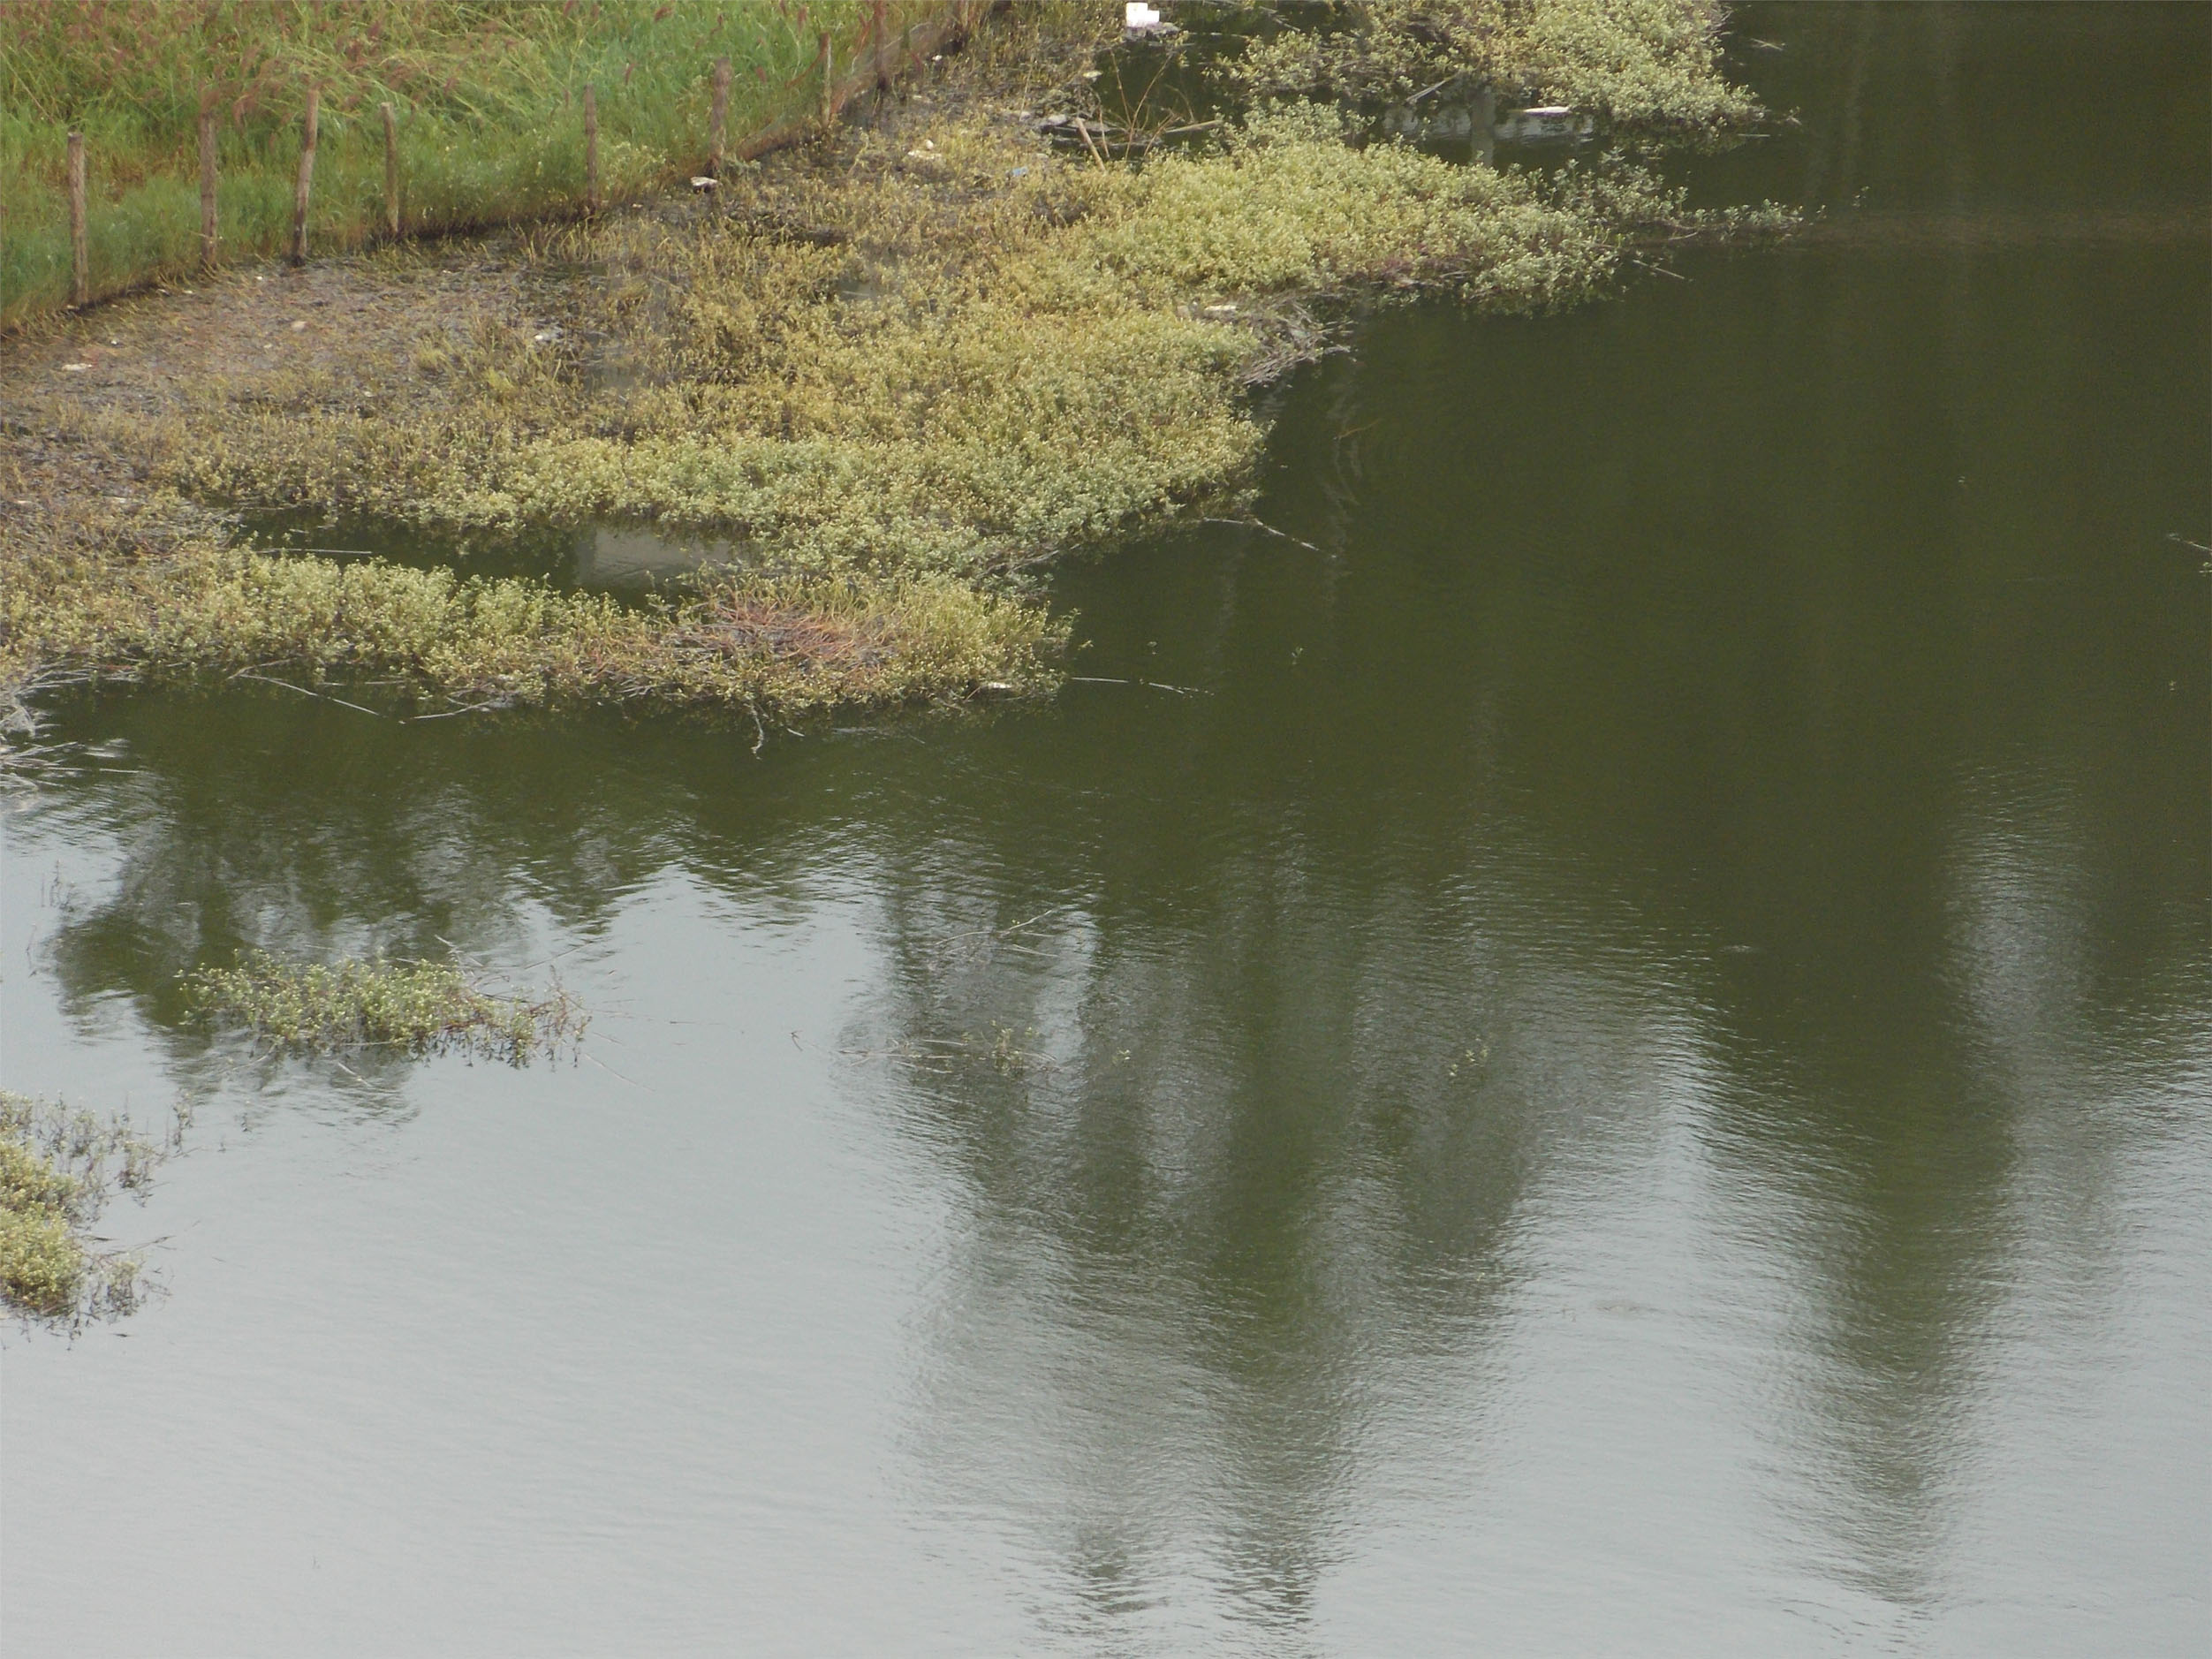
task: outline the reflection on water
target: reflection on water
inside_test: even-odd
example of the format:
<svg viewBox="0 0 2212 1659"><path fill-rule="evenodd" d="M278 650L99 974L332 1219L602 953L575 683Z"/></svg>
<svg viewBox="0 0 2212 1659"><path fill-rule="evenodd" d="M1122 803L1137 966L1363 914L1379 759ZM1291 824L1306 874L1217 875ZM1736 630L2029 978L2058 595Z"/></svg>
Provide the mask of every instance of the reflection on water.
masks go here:
<svg viewBox="0 0 2212 1659"><path fill-rule="evenodd" d="M82 717L117 758L9 821L8 1084L193 1083L272 1124L192 1164L160 1199L178 1293L125 1341L10 1345L6 1585L14 1629L62 1644L102 1544L139 1564L110 1607L114 1650L699 1650L1026 1652L2182 1652L2206 1629L2205 1178L2212 1163L2205 578L2172 534L2203 540L2209 258L2176 238L1934 235L1876 259L1845 234L1770 256L1702 258L1607 307L1537 322L1399 316L1287 391L1264 516L1323 551L1231 531L1174 540L1067 576L1093 674L1199 688L1073 685L1053 709L769 747L692 727L591 722L400 727L322 704L125 699ZM2175 11L1789 7L1745 20L1799 133L1708 163L1723 186L1950 223L2196 213L2207 197L2202 18ZM480 1071L263 1075L176 1026L173 973L235 946L430 951L447 938L516 968L558 957L601 1015L590 1066L526 1081ZM2117 151L2040 144L2060 74L2133 88ZM127 1449L111 1487L80 1483L87 1440ZM379 1125L298 1131L269 1102Z"/></svg>
<svg viewBox="0 0 2212 1659"><path fill-rule="evenodd" d="M649 530L632 527L620 529L598 528L586 533L579 539L575 558L574 582L585 587L622 587L681 576L705 564L728 563L734 555L730 541L666 536Z"/></svg>

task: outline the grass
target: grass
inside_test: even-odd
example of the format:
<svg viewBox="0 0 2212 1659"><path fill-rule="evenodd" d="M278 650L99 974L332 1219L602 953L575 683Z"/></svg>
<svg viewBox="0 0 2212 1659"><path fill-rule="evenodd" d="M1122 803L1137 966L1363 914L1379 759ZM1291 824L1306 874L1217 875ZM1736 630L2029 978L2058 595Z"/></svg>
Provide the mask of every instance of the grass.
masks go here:
<svg viewBox="0 0 2212 1659"><path fill-rule="evenodd" d="M182 1106L166 1145L146 1140L120 1117L103 1125L89 1113L0 1090L0 1299L19 1313L53 1322L127 1314L140 1303L145 1290L139 1257L94 1250L87 1229L117 1190L145 1195L156 1164L178 1149L190 1115Z"/></svg>
<svg viewBox="0 0 2212 1659"><path fill-rule="evenodd" d="M580 1037L588 1019L568 995L557 988L535 1000L493 995L453 962L347 960L334 966L286 962L265 952L244 952L231 967L200 969L183 977L186 1004L204 1021L243 1027L265 1050L316 1055L386 1047L413 1057L448 1052L478 1055L522 1067L538 1054L551 1057Z"/></svg>
<svg viewBox="0 0 2212 1659"><path fill-rule="evenodd" d="M1330 101L1262 109L1205 144L1133 165L1051 148L1017 110L1074 83L1100 37L1101 12L1059 4L1018 9L903 110L733 176L713 203L678 198L599 221L516 231L495 249L385 252L261 284L239 276L218 298L223 341L190 346L191 374L161 374L169 310L116 307L99 330L125 367L21 385L14 452L0 458L0 677L368 683L402 701L723 708L755 718L1049 687L1066 628L1046 618L1031 572L1170 521L1242 511L1267 430L1249 390L1312 355L1363 311L1437 293L1501 311L1555 309L1602 292L1630 250L1766 225L1760 215L1693 214L1651 173L1617 157L1545 172L1454 165L1398 142L1368 142ZM237 551L196 502L392 519L452 541L625 521L728 540L738 565L637 608L544 585ZM1710 57L1669 42L1708 40L1706 0L1607 0L1616 61L1666 61L1670 74L1731 97ZM1485 0L1481 18L1535 29L1547 10Z"/></svg>
<svg viewBox="0 0 2212 1659"><path fill-rule="evenodd" d="M1404 100L1435 92L1455 81L1486 82L1526 102L1570 105L1601 118L1617 132L1648 136L1714 136L1748 125L1761 113L1755 99L1717 72L1725 9L1716 0L1345 0L1332 9L1331 27L1284 32L1255 40L1225 66L1226 78L1252 94ZM1244 11L1268 11L1270 0L1241 0Z"/></svg>
<svg viewBox="0 0 2212 1659"><path fill-rule="evenodd" d="M1035 609L939 579L883 577L807 584L720 573L637 607L519 579L465 579L450 571L264 555L201 542L152 560L100 554L20 560L0 589L0 678L67 663L70 678L97 682L258 684L281 676L304 690L342 683L400 718L460 708L602 705L722 711L785 722L827 707L877 707L1031 690L1059 631Z"/></svg>
<svg viewBox="0 0 2212 1659"><path fill-rule="evenodd" d="M398 115L405 228L417 234L576 211L584 200L584 149L577 94L589 84L598 97L602 187L609 201L625 201L707 163L710 67L723 54L732 60L729 140L812 106L818 95L816 33L830 31L841 73L873 29L872 0L726 0L720 4L622 0L505 4L489 0L363 0L319 4L291 0L11 0L0 67L0 198L9 205L0 244L0 327L66 304L70 284L64 138L72 128L87 135L92 286L95 298L193 269L199 258L198 117L204 107L219 116L219 208L225 259L268 256L288 243L305 95L318 87L322 102L309 239L318 253L360 247L383 226L383 138L378 105L390 101ZM886 19L892 31L948 10L943 0L893 0Z"/></svg>
<svg viewBox="0 0 2212 1659"><path fill-rule="evenodd" d="M1265 439L1245 392L1320 343L1314 317L1444 291L1503 311L1561 307L1602 290L1633 238L1695 234L1701 223L1650 175L1626 165L1545 174L1460 167L1395 143L1355 148L1333 107L1299 105L1250 119L1210 150L1121 167L1051 152L1020 125L970 114L863 140L835 166L776 173L732 193L735 214L674 222L643 216L550 239L538 262L603 273L565 294L557 332L594 351L541 345L539 317L488 318L466 342L436 345L369 406L309 378L204 413L178 409L154 466L178 490L232 501L396 519L450 537L627 519L730 537L761 566L814 576L924 574L987 582L1174 519L1231 509Z"/></svg>

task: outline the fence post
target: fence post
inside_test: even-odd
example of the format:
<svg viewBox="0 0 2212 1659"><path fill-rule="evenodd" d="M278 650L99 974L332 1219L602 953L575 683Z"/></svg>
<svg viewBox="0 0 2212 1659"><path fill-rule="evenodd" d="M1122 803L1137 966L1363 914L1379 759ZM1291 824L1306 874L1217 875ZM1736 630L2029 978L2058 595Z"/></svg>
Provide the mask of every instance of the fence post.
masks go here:
<svg viewBox="0 0 2212 1659"><path fill-rule="evenodd" d="M90 304L89 263L87 215L85 144L82 133L72 132L67 134L68 193L72 266L72 304L80 309Z"/></svg>
<svg viewBox="0 0 2212 1659"><path fill-rule="evenodd" d="M201 110L198 122L201 210L201 263L203 269L213 270L218 257L219 231L217 202L217 154L216 115L211 108Z"/></svg>
<svg viewBox="0 0 2212 1659"><path fill-rule="evenodd" d="M599 208L598 126L595 86L588 84L583 88L581 100L585 144L585 208L587 215L595 214Z"/></svg>
<svg viewBox="0 0 2212 1659"><path fill-rule="evenodd" d="M381 104L385 152L384 185L386 230L390 239L398 239L401 233L400 186L396 114L392 102L385 102Z"/></svg>
<svg viewBox="0 0 2212 1659"><path fill-rule="evenodd" d="M723 170L727 110L732 73L730 57L725 55L718 59L713 72L709 140L709 174L718 179Z"/></svg>
<svg viewBox="0 0 2212 1659"><path fill-rule="evenodd" d="M831 123L836 113L833 82L833 49L830 33L825 30L818 35L818 64L820 74L819 117L825 128Z"/></svg>
<svg viewBox="0 0 2212 1659"><path fill-rule="evenodd" d="M291 262L295 266L305 265L307 253L307 216L319 123L319 89L312 87L307 91L303 125L303 140L295 195Z"/></svg>

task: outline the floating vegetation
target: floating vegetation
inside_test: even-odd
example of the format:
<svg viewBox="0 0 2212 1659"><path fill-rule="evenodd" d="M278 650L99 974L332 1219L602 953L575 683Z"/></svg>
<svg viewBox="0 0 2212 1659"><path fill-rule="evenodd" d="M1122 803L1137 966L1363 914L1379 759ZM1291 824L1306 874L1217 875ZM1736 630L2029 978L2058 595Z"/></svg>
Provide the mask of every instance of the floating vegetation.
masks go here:
<svg viewBox="0 0 2212 1659"><path fill-rule="evenodd" d="M148 1292L140 1255L97 1250L88 1230L116 1191L127 1191L143 1199L157 1165L178 1149L191 1112L181 1104L165 1142L148 1140L120 1117L103 1124L90 1113L0 1090L0 1299L17 1312L47 1321L76 1322L127 1314L141 1304Z"/></svg>
<svg viewBox="0 0 2212 1659"><path fill-rule="evenodd" d="M1536 104L1570 106L1640 134L1712 135L1747 126L1761 114L1756 100L1718 72L1725 9L1716 0L1347 0L1330 8L1333 27L1280 32L1252 42L1221 73L1250 95L1342 95L1402 102L1428 98L1456 86L1484 85ZM1271 11L1271 0L1241 0L1239 11Z"/></svg>
<svg viewBox="0 0 2212 1659"><path fill-rule="evenodd" d="M1034 1026L1018 1033L1010 1026L993 1021L987 1034L964 1030L956 1036L902 1038L885 1049L839 1050L846 1059L894 1060L919 1072L949 1075L981 1061L1005 1077L1041 1076L1059 1071L1059 1064L1049 1053L1023 1047L1041 1035Z"/></svg>
<svg viewBox="0 0 2212 1659"><path fill-rule="evenodd" d="M550 1058L580 1038L589 1018L559 987L535 1000L492 994L453 962L349 960L332 966L286 962L266 952L244 952L232 967L201 969L183 976L186 1002L208 1023L242 1026L266 1051L318 1055L387 1048L413 1057L451 1052L481 1056L521 1067L541 1054Z"/></svg>
<svg viewBox="0 0 2212 1659"><path fill-rule="evenodd" d="M7 565L0 593L0 680L65 663L80 680L269 684L313 691L332 681L381 680L381 712L420 711L427 698L445 710L594 703L732 710L784 720L823 706L875 706L1033 690L1042 674L1042 656L1064 633L1035 608L936 577L861 576L814 584L716 572L637 607L523 579L465 579L450 571L264 555L201 542L157 560L98 556L32 558Z"/></svg>

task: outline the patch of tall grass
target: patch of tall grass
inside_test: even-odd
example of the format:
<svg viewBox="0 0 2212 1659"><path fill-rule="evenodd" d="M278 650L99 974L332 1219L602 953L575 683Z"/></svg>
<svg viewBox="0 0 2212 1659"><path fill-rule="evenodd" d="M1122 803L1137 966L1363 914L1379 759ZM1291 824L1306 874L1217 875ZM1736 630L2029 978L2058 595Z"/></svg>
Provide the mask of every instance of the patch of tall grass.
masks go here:
<svg viewBox="0 0 2212 1659"><path fill-rule="evenodd" d="M383 224L383 102L398 111L405 230L418 234L575 211L585 197L584 146L578 94L596 88L602 193L618 202L702 166L707 158L711 67L724 54L732 61L730 140L814 104L818 33L830 32L840 73L874 28L875 0L687 0L679 4L644 0L335 0L326 4L289 0L8 0L0 69L0 328L64 305L72 290L64 140L72 129L86 134L91 287L95 298L189 271L199 261L198 116L217 115L223 257L233 260L276 254L288 241L306 92L321 88L320 131L309 228L312 249L336 252L368 242ZM890 0L888 31L944 13L958 0Z"/></svg>

